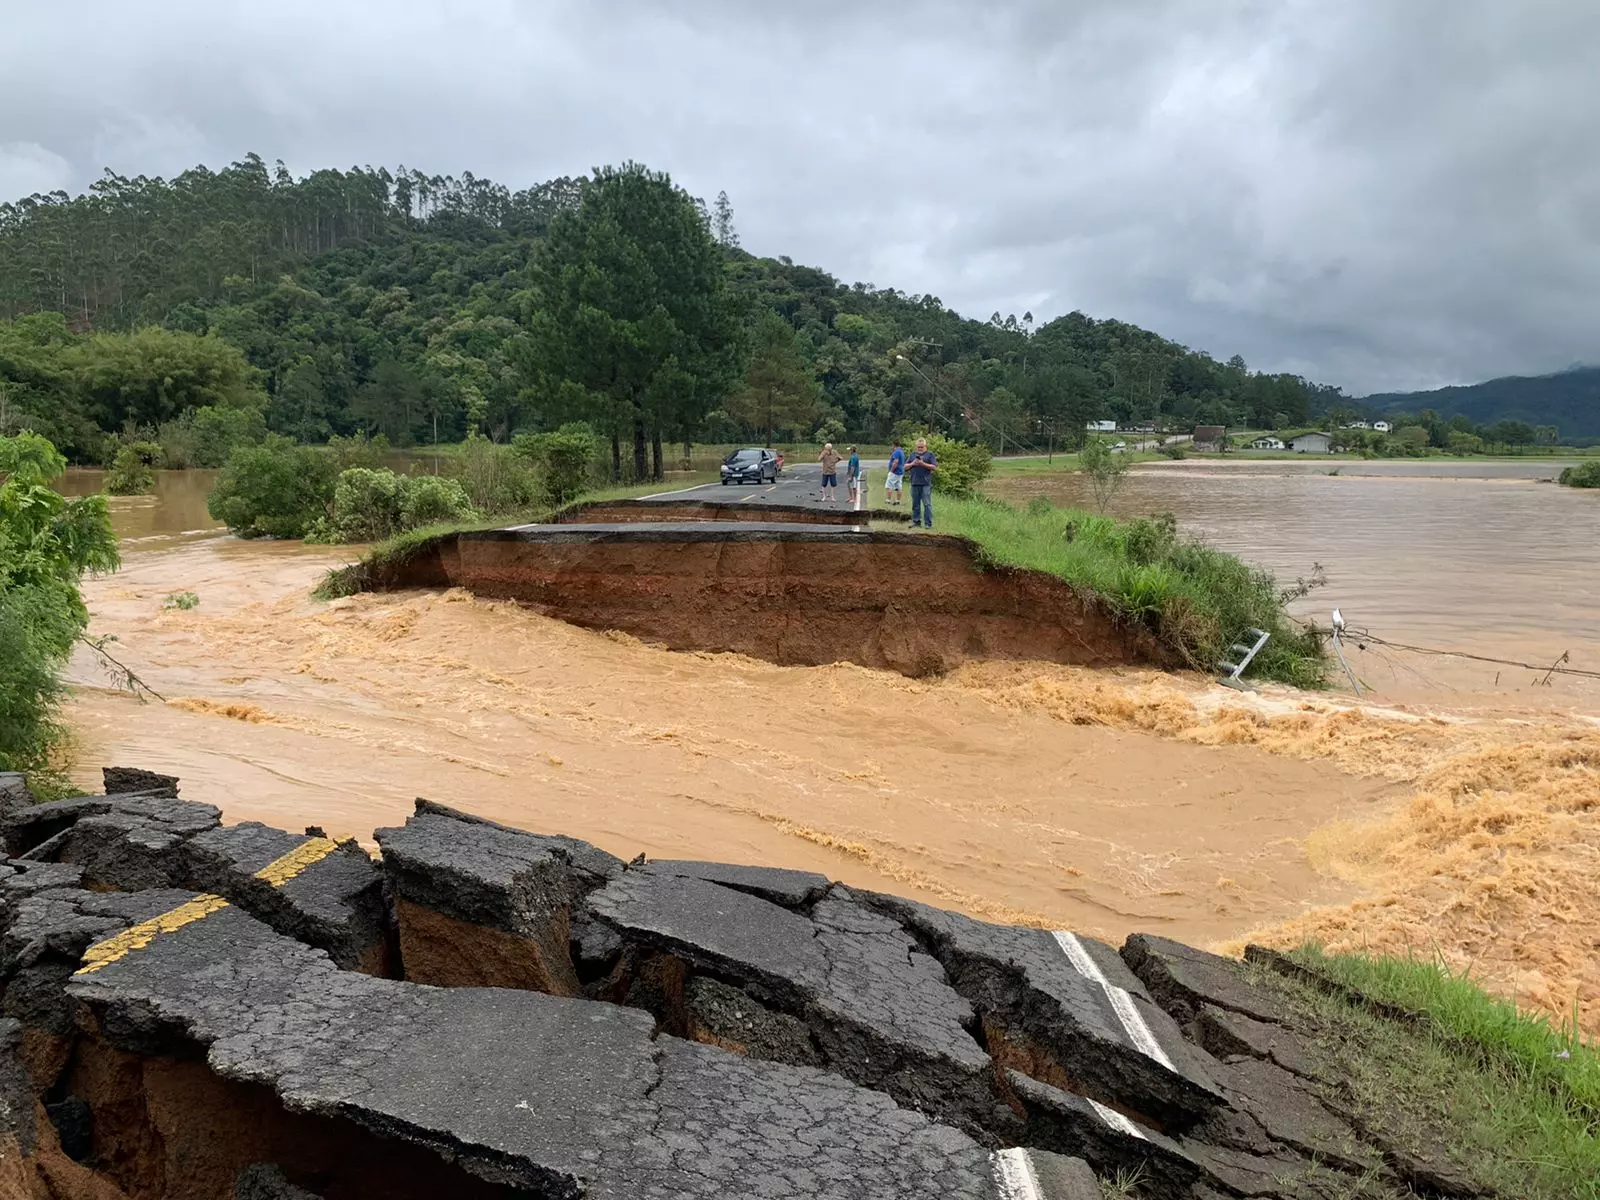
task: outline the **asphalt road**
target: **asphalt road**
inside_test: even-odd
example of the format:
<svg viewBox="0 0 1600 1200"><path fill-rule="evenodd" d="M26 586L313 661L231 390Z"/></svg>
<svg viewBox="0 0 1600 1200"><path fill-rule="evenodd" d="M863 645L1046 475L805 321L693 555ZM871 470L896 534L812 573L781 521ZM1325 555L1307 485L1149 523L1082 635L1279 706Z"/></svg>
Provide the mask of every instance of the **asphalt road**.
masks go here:
<svg viewBox="0 0 1600 1200"><path fill-rule="evenodd" d="M848 492L841 462L836 502L826 503L820 499L821 470L817 463L786 465L775 484L729 484L714 483L691 488L653 494L643 498L650 500L669 501L689 500L756 505L794 505L836 510L848 507ZM866 509L883 504L884 463L867 461L862 464L870 492L862 497L861 508Z"/></svg>

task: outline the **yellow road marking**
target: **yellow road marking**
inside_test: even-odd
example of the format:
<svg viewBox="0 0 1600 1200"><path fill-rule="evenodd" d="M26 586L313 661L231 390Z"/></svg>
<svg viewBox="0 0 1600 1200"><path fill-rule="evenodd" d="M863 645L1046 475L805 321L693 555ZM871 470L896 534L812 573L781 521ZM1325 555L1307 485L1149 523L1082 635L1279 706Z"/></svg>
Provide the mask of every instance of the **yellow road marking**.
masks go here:
<svg viewBox="0 0 1600 1200"><path fill-rule="evenodd" d="M83 955L83 964L75 974L82 975L92 974L133 952L148 945L161 933L173 932L230 905L228 901L218 895L202 894L167 912L145 921L89 947ZM337 848L337 843L328 838L313 838L254 873L254 877L276 887L281 887Z"/></svg>
<svg viewBox="0 0 1600 1200"><path fill-rule="evenodd" d="M260 879L275 887L279 887L297 876L310 866L321 860L337 848L337 843L328 838L312 838L305 843L274 861L255 873L255 878Z"/></svg>

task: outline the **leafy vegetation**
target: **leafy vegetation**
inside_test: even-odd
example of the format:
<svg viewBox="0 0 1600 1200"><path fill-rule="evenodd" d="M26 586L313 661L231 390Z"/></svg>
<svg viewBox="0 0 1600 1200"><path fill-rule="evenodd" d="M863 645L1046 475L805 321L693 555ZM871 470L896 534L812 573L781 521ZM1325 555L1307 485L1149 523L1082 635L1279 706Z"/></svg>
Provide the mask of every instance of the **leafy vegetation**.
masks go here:
<svg viewBox="0 0 1600 1200"><path fill-rule="evenodd" d="M996 450L1079 443L1087 418L1265 426L1303 422L1339 399L1337 391L1288 375L1253 374L1237 356L1223 363L1128 324L1072 314L1035 329L1031 316L965 320L933 296L838 281L821 270L742 251L726 196L710 211L656 174L631 165L514 192L489 180L367 168L294 177L252 155L218 172L196 167L169 181L108 175L80 197L52 193L0 206L0 433L26 427L50 434L74 462L105 462L107 435L127 431L162 443L168 465L221 463L228 447L182 454L185 414L202 408L259 413L261 424L226 430L227 447L273 432L307 443L363 431L399 446L461 441L474 431L499 444L580 418L618 446L614 476L653 474L669 440L881 442L919 427ZM622 367L614 381L594 368L611 360Z"/></svg>
<svg viewBox="0 0 1600 1200"><path fill-rule="evenodd" d="M929 449L937 458L937 469L933 475L933 489L953 497L970 497L976 494L978 485L991 474L993 467L991 455L986 447L937 436L927 438Z"/></svg>
<svg viewBox="0 0 1600 1200"><path fill-rule="evenodd" d="M121 444L104 480L105 491L113 495L146 495L154 485L153 463L161 457L161 447L153 442L134 441Z"/></svg>
<svg viewBox="0 0 1600 1200"><path fill-rule="evenodd" d="M1125 480L1131 465L1127 454L1113 450L1102 438L1089 437L1079 452L1080 469L1088 476L1098 511L1104 513Z"/></svg>
<svg viewBox="0 0 1600 1200"><path fill-rule="evenodd" d="M1250 567L1235 556L1180 538L1172 516L1119 521L1099 514L1057 508L1035 501L1025 513L993 499L947 500L939 509L941 530L972 538L989 563L1038 569L1063 578L1082 595L1123 619L1145 625L1190 667L1212 672L1234 642L1248 640L1246 631L1256 627L1273 635L1251 667L1251 675L1304 687L1320 686L1326 666L1317 636L1295 623L1286 612L1287 598L1270 573Z"/></svg>
<svg viewBox="0 0 1600 1200"><path fill-rule="evenodd" d="M0 436L0 769L47 774L63 732L55 716L61 693L60 674L89 619L78 586L83 574L114 569L119 561L104 496L67 500L48 485L66 468L65 460L48 440L28 432L12 437Z"/></svg>
<svg viewBox="0 0 1600 1200"><path fill-rule="evenodd" d="M1563 469L1558 478L1558 482L1563 485L1576 488L1600 488L1600 458Z"/></svg>
<svg viewBox="0 0 1600 1200"><path fill-rule="evenodd" d="M315 448L296 445L291 439L275 434L259 445L240 446L233 451L221 471L208 501L208 513L240 537L302 538L320 522L329 518L337 474L336 458Z"/></svg>
<svg viewBox="0 0 1600 1200"><path fill-rule="evenodd" d="M335 484L331 517L317 522L310 531L313 539L325 542L367 542L383 540L405 530L442 522L466 520L475 516L466 491L457 480L429 475L398 475L389 469L354 467L340 473Z"/></svg>
<svg viewBox="0 0 1600 1200"><path fill-rule="evenodd" d="M169 594L164 600L162 606L163 610L172 611L191 611L199 606L199 596L193 590Z"/></svg>

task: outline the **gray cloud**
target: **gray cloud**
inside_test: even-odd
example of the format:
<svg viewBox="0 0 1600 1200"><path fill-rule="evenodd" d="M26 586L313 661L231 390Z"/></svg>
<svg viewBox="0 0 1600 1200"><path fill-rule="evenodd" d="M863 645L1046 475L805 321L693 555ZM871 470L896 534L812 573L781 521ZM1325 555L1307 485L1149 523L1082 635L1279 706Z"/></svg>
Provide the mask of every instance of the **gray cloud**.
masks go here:
<svg viewBox="0 0 1600 1200"><path fill-rule="evenodd" d="M1031 310L1041 321L1073 309L1133 321L1194 346L1339 384L1356 393L1546 370L1600 357L1600 77L1593 67L1600 8L1574 0L1124 0L876 1L819 0L783 8L720 0L444 4L444 0L288 0L272 6L181 0L145 7L93 1L65 8L13 3L0 53L0 196L86 186L101 170L169 175L200 161L217 166L253 150L299 170L370 162L491 176L515 187L631 157L667 170L697 194L731 193L746 247L819 265L845 279L934 293L968 315Z"/></svg>

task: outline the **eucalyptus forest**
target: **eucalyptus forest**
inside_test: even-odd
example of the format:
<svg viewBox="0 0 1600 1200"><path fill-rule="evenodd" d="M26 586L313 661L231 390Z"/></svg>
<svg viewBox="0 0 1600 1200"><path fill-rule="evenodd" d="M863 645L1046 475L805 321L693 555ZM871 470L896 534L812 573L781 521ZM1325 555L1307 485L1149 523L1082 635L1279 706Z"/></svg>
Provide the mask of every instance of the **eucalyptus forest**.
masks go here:
<svg viewBox="0 0 1600 1200"><path fill-rule="evenodd" d="M663 443L779 438L877 441L916 427L1005 448L1079 442L1088 419L1285 427L1337 403L1336 389L1210 357L1123 322L1073 313L1037 326L1030 314L966 319L933 295L840 281L820 269L743 250L726 194L707 204L636 163L514 190L484 178L365 167L294 175L253 155L218 171L196 166L170 180L107 174L82 195L40 194L0 206L0 433L34 429L78 463L108 462L120 444L197 424L212 431L274 432L307 444L364 432L404 446L536 433L581 420L610 442L618 476L659 474Z"/></svg>

